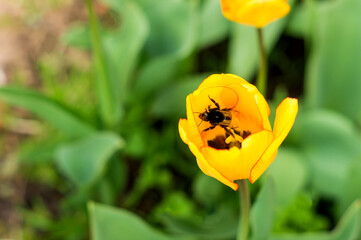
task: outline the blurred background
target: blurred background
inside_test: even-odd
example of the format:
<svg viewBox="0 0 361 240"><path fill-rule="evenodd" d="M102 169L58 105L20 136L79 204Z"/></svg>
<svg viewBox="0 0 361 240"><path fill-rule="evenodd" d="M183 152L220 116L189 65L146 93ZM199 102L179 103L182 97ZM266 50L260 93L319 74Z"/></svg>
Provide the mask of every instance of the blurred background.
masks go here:
<svg viewBox="0 0 361 240"><path fill-rule="evenodd" d="M187 146L179 139L178 120L185 117L185 97L195 90L203 79L213 73L234 73L253 83L258 66L256 29L229 22L221 15L219 0L99 0L94 2L78 0L0 0L0 239L94 239L101 240L124 239L155 239L226 240L235 238L238 221L238 193L201 172ZM288 16L265 27L265 40L269 55L269 83L267 94L273 118L276 106L287 96L299 98L300 108L295 125L281 148L275 161L259 181L250 186L252 203L251 222L252 239L294 240L329 239L336 240L361 239L361 26L361 0L288 0L293 9Z"/></svg>

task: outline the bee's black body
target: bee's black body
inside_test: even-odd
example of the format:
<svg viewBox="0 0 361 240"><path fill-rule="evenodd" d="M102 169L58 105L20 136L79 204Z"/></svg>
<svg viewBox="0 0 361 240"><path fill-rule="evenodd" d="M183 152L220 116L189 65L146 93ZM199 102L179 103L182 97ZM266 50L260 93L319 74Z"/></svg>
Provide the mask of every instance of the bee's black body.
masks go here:
<svg viewBox="0 0 361 240"><path fill-rule="evenodd" d="M199 113L199 118L203 120L204 121L208 122L212 125L216 125L223 124L227 123L227 121L231 121L231 116L230 112L227 111L229 110L221 110L217 108L209 108L204 112L200 114Z"/></svg>
<svg viewBox="0 0 361 240"><path fill-rule="evenodd" d="M209 97L211 101L215 104L216 108L211 108L210 104L205 112L200 113L199 116L200 119L212 125L208 128L203 130L203 132L206 131L213 129L217 126L219 126L225 129L225 131L231 135L233 135L233 133L229 131L228 127L230 126L232 119L232 114L231 112L232 108L227 108L221 109L218 103L213 99Z"/></svg>
<svg viewBox="0 0 361 240"><path fill-rule="evenodd" d="M213 102L216 107L212 108L210 104L207 109L203 112L197 116L203 121L208 122L211 126L203 130L202 132L208 131L213 129L218 126L222 127L225 131L225 135L218 135L213 139L208 141L208 145L214 148L219 149L230 149L231 147L235 147L242 148L242 142L235 140L228 143L227 144L226 140L229 136L233 136L234 139L236 139L235 134L244 139L251 135L251 131L243 130L242 134L241 132L231 127L232 117L232 112L233 108L225 108L221 109L218 103L213 99L209 97L209 99Z"/></svg>

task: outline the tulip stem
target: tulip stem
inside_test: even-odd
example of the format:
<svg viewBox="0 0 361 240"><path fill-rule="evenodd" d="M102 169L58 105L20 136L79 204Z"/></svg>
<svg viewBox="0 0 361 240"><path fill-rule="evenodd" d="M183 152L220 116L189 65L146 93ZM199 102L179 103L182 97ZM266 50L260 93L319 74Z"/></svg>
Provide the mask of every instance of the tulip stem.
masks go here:
<svg viewBox="0 0 361 240"><path fill-rule="evenodd" d="M250 197L247 179L243 179L237 181L239 187L240 199L240 216L238 230L237 236L237 240L247 240L249 230L249 226L250 206Z"/></svg>
<svg viewBox="0 0 361 240"><path fill-rule="evenodd" d="M256 85L258 89L264 96L266 99L267 87L267 67L268 69L267 62L267 55L264 44L263 37L262 28L257 28L258 41L260 56L260 62L257 80L256 83Z"/></svg>

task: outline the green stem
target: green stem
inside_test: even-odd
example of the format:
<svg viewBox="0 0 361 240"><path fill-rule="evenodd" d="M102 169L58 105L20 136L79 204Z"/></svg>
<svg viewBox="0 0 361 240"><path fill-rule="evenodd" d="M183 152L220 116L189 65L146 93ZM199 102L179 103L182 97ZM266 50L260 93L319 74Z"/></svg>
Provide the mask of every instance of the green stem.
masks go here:
<svg viewBox="0 0 361 240"><path fill-rule="evenodd" d="M95 67L97 71L96 82L96 86L98 93L98 98L100 106L101 116L103 121L107 127L111 127L113 123L113 114L112 95L110 89L109 80L107 75L105 63L101 41L98 26L97 20L93 10L92 1L90 0L85 0L89 16L90 28L92 44L93 51L93 55Z"/></svg>
<svg viewBox="0 0 361 240"><path fill-rule="evenodd" d="M250 205L250 198L247 179L242 179L237 182L239 186L240 200L240 217L237 236L237 240L247 240L248 236L249 228Z"/></svg>
<svg viewBox="0 0 361 240"><path fill-rule="evenodd" d="M259 28L257 29L258 41L260 56L260 62L258 75L256 83L256 85L259 90L264 96L266 99L267 87L267 67L268 69L267 62L267 54L265 48L263 39L262 28Z"/></svg>

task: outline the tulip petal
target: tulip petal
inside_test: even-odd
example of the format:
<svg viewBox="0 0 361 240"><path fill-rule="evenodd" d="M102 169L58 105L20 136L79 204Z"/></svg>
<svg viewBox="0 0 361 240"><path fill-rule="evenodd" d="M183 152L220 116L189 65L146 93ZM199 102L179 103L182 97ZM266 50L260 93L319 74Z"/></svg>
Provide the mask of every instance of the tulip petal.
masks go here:
<svg viewBox="0 0 361 240"><path fill-rule="evenodd" d="M227 179L210 165L199 150L194 142L196 138L190 133L188 121L185 119L180 119L179 124L179 132L182 139L184 143L188 144L191 151L196 157L199 168L207 175L217 179L218 180L235 190L239 189L238 188L238 185L234 183Z"/></svg>
<svg viewBox="0 0 361 240"><path fill-rule="evenodd" d="M283 139L287 136L294 123L298 110L298 100L294 98L286 98L281 102L277 108L276 112L276 116L274 124L274 128L273 130L275 138L283 137Z"/></svg>
<svg viewBox="0 0 361 240"><path fill-rule="evenodd" d="M213 74L204 80L200 85L197 90L202 90L206 88L213 87L222 87L227 86L233 84L252 85L242 78L236 75L232 74Z"/></svg>
<svg viewBox="0 0 361 240"><path fill-rule="evenodd" d="M290 10L290 6L287 2L280 0L254 0L256 1L251 1L246 5L238 13L237 20L236 21L245 24L261 28L274 21L287 15Z"/></svg>
<svg viewBox="0 0 361 240"><path fill-rule="evenodd" d="M288 5L286 0L221 0L222 12L225 17L232 21L260 28L265 26L273 21L283 17L290 11L290 6Z"/></svg>
<svg viewBox="0 0 361 240"><path fill-rule="evenodd" d="M193 95L191 94L187 96L186 101L187 116L188 124L182 124L183 129L187 135L188 136L188 140L196 144L196 145L199 149L200 147L205 145L205 144L201 137L201 134L198 128L198 125L195 120L194 113L192 106L190 102L190 97Z"/></svg>
<svg viewBox="0 0 361 240"><path fill-rule="evenodd" d="M189 96L189 105L193 107L192 111L198 113L203 112L210 106L214 107L214 105L209 98L214 99L219 104L221 108L230 108L234 110L233 112L240 121L241 131L246 130L255 133L263 130L263 129L271 131L271 128L268 117L270 113L269 107L265 99L255 86L249 83L243 79L233 74L214 74L203 81L203 82L195 92ZM201 122L201 121L197 116L193 115L196 121L197 126L202 124L201 128L206 129L204 128L211 127Z"/></svg>
<svg viewBox="0 0 361 240"><path fill-rule="evenodd" d="M245 170L247 170L246 175L244 175L244 178L249 178L251 174L251 171L253 167L258 160L264 153L272 143L274 140L274 136L272 132L273 131L269 131L265 130L258 133L254 134L253 134L245 139L242 143L242 147L241 151L242 153L242 157L246 162L245 166Z"/></svg>
<svg viewBox="0 0 361 240"><path fill-rule="evenodd" d="M222 175L231 181L233 181L241 178L240 173L243 168L244 170L244 159L241 158L241 149L234 147L230 149L223 149L221 150L210 147L205 147L201 149L201 151L205 159L218 171L222 173ZM249 171L248 173L247 175L249 175Z"/></svg>
<svg viewBox="0 0 361 240"><path fill-rule="evenodd" d="M221 4L222 12L225 17L232 21L236 21L234 20L237 19L237 9L239 9L243 8L246 3L247 5L247 2L246 1L232 0L220 0Z"/></svg>
<svg viewBox="0 0 361 240"><path fill-rule="evenodd" d="M262 156L256 163L253 167L251 171L250 181L252 182L256 181L269 166L273 161L276 156L279 147L287 136L293 125L298 111L298 100L291 98L286 98L277 108L276 113L276 117L274 125L274 130L273 132L275 140L272 143L267 149Z"/></svg>
<svg viewBox="0 0 361 240"><path fill-rule="evenodd" d="M242 143L242 148L232 147L231 149L221 150L216 149L209 147L204 147L200 150L211 166L213 166L217 171L222 173L223 176L232 181L240 179L245 179L249 178L251 169L257 160L261 157L264 152L273 141L273 133L270 131L261 131L246 138Z"/></svg>
<svg viewBox="0 0 361 240"><path fill-rule="evenodd" d="M178 124L178 128L180 136L183 142L187 144L189 143L188 137L189 135L189 128L188 121L185 119L180 119Z"/></svg>
<svg viewBox="0 0 361 240"><path fill-rule="evenodd" d="M225 177L218 171L212 166L209 163L205 158L201 152L199 150L193 143L189 143L189 147L191 151L196 157L198 166L202 171L204 173L207 175L212 177L218 180L224 184L230 187L234 190L236 191L238 189L238 185Z"/></svg>
<svg viewBox="0 0 361 240"><path fill-rule="evenodd" d="M193 142L197 147L199 147L203 146L204 143L197 132L191 132L189 126L188 121L185 119L180 119L178 126L179 131L181 138L184 143L189 144L189 142Z"/></svg>
<svg viewBox="0 0 361 240"><path fill-rule="evenodd" d="M267 130L272 131L272 129L269 121L270 109L268 104L265 99L263 95L259 93L258 89L256 94L255 92L255 100L260 114L262 118L262 121L263 129Z"/></svg>

